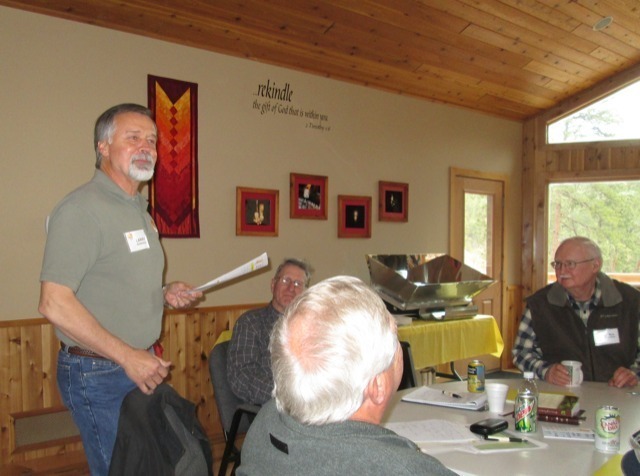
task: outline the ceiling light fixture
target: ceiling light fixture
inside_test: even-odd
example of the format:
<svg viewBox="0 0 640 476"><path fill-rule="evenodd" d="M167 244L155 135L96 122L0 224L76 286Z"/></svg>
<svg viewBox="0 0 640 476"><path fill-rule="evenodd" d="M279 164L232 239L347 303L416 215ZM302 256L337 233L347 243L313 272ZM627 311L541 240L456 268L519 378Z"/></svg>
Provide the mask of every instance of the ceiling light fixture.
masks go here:
<svg viewBox="0 0 640 476"><path fill-rule="evenodd" d="M613 18L610 16L608 16L603 18L597 22L592 27L594 31L600 31L604 29L609 26L613 22Z"/></svg>

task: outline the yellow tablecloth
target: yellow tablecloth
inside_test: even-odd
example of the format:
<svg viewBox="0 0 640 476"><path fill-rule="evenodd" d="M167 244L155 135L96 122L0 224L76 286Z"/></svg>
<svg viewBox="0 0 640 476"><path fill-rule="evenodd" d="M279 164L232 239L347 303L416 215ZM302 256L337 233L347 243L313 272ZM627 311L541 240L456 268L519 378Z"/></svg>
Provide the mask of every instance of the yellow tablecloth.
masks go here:
<svg viewBox="0 0 640 476"><path fill-rule="evenodd" d="M464 319L440 322L428 321L414 321L411 325L398 327L398 334L399 340L410 342L415 368L419 369L485 354L490 354L499 358L504 348L504 344L498 327L494 318L487 315L478 315L471 319Z"/></svg>
<svg viewBox="0 0 640 476"><path fill-rule="evenodd" d="M398 327L398 334L399 340L410 342L415 368L418 369L428 367L485 354L490 354L499 358L504 348L504 344L499 330L494 318L486 315L478 315L471 319L465 319L441 322L427 321L414 321L411 325ZM216 344L231 339L232 330L224 330L218 338Z"/></svg>
<svg viewBox="0 0 640 476"><path fill-rule="evenodd" d="M231 340L232 335L232 331L230 330L225 330L221 332L221 333L218 337L214 345L214 346L220 343L225 342Z"/></svg>

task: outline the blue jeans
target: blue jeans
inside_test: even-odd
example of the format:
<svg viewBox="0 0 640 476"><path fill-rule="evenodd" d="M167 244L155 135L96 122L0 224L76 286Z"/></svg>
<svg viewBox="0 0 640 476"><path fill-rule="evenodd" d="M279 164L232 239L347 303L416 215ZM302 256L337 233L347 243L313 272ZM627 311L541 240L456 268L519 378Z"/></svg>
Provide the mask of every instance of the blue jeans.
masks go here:
<svg viewBox="0 0 640 476"><path fill-rule="evenodd" d="M117 432L118 419L123 398L137 386L128 377L122 367L109 360L79 356L60 350L58 354L57 377L58 387L64 404L69 409L80 432L85 452L92 476L108 476L109 466Z"/></svg>

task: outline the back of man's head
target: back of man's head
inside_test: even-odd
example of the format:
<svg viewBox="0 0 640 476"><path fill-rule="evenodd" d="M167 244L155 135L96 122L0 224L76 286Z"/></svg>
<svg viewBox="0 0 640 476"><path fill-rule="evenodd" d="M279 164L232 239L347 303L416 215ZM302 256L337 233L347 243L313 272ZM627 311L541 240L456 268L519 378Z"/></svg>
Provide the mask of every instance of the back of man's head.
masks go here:
<svg viewBox="0 0 640 476"><path fill-rule="evenodd" d="M398 344L395 323L378 295L358 278L339 276L321 282L311 287L289 306L275 327L271 337L270 349L275 386L274 393L279 411L287 413L301 423L317 425L348 420L362 405L364 391L371 379L385 370L392 364Z"/></svg>

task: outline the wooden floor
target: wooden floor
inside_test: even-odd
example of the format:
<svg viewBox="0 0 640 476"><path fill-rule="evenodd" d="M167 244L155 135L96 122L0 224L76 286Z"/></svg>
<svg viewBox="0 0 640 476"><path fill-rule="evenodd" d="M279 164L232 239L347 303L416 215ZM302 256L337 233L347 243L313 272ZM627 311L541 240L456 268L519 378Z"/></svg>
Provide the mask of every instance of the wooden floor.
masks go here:
<svg viewBox="0 0 640 476"><path fill-rule="evenodd" d="M74 452L67 454L43 458L24 463L18 463L0 467L0 474L3 476L20 476L24 475L33 476L47 476L51 475L60 476L90 476L89 468L85 457L84 452Z"/></svg>
<svg viewBox="0 0 640 476"><path fill-rule="evenodd" d="M45 458L29 463L0 466L0 476L90 476L90 471L83 452L75 452L77 453ZM220 460L214 461L213 474L217 476L220 465ZM231 474L232 467L228 467L226 474L228 476Z"/></svg>

